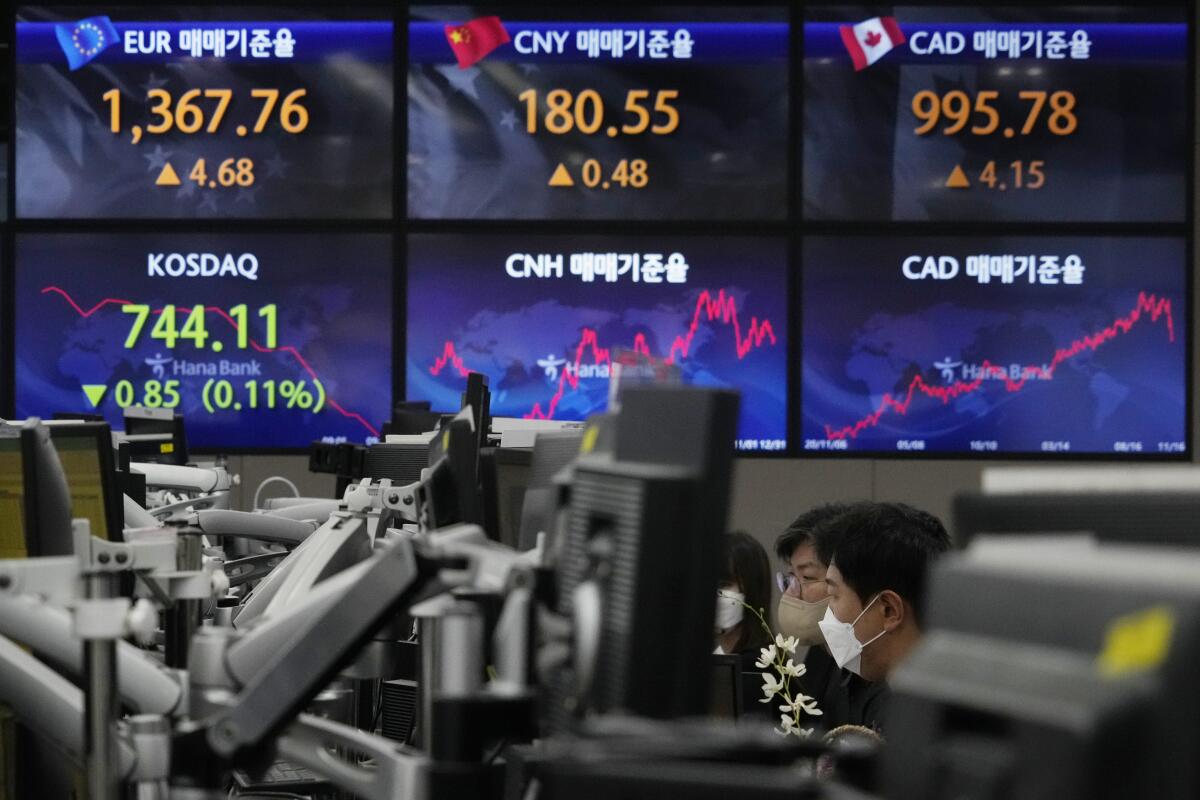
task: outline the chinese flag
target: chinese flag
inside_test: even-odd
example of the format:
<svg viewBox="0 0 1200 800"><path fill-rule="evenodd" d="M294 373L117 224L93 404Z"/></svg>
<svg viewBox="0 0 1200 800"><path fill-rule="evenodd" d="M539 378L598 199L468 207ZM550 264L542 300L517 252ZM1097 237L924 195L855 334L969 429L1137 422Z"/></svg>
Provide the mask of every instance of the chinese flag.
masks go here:
<svg viewBox="0 0 1200 800"><path fill-rule="evenodd" d="M473 65L501 45L510 42L510 37L499 18L495 16L477 18L462 25L446 25L444 30L447 39L458 61L460 69L465 69Z"/></svg>

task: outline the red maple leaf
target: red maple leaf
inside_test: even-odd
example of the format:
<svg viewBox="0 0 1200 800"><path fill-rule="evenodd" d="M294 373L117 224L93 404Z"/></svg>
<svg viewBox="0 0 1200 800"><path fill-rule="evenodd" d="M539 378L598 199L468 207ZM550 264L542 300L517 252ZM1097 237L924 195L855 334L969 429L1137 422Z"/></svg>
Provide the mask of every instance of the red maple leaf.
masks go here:
<svg viewBox="0 0 1200 800"><path fill-rule="evenodd" d="M864 41L867 46L872 48L879 44L882 38L881 34L876 31L872 31L865 36Z"/></svg>

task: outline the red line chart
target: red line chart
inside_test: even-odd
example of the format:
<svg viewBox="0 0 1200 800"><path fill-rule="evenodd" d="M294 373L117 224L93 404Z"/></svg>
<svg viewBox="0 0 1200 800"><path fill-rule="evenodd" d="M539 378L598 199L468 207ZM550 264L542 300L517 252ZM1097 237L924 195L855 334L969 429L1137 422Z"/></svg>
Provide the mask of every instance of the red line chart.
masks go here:
<svg viewBox="0 0 1200 800"><path fill-rule="evenodd" d="M841 428L825 425L826 440L854 439L865 430L875 427L888 412L906 415L915 397L928 397L946 404L959 397L978 391L986 381L1001 378L1006 392L1013 393L1021 391L1031 379L1052 380L1058 366L1083 353L1098 350L1104 343L1129 332L1146 314L1152 323L1164 317L1169 340L1174 343L1175 337L1171 301L1149 293L1140 291L1137 302L1131 311L1095 333L1084 336L1057 350L1048 365L1028 365L1022 370L1020 379L1011 379L1008 371L985 360L981 366L981 377L970 381L957 381L945 386L930 386L920 374L913 377L902 397L886 393L875 411L852 424Z"/></svg>
<svg viewBox="0 0 1200 800"><path fill-rule="evenodd" d="M729 328L733 336L737 360L742 360L754 350L769 344L773 346L778 342L771 322L753 317L743 333L742 326L735 298L721 289L714 295L708 290L701 291L697 299L691 322L686 332L675 337L663 362L669 365L688 357L694 339L702 323L718 323ZM578 389L578 368L585 363L585 357L590 354L591 363L612 365L611 349L600 345L597 330L582 326L570 368L561 371L556 392L549 400L544 410L539 402L524 416L530 419L553 419L558 406L568 389ZM428 371L436 377L449 365L463 377L470 371L458 353L453 342L446 341L441 355L437 357ZM633 351L653 359L644 333L637 333L632 344Z"/></svg>
<svg viewBox="0 0 1200 800"><path fill-rule="evenodd" d="M83 318L88 318L109 305L132 305L133 301L117 298L105 298L85 311L68 292L57 286L48 286L41 290L42 294L58 294ZM268 348L250 338L249 344L256 351L262 353L285 353L294 358L304 372L314 381L320 381L317 373L296 347L290 346L282 346L274 348ZM331 397L326 395L326 404L344 417L357 422L374 436L379 437L379 430L358 413L347 410ZM212 306L205 306L206 312L214 312L237 330L237 323L225 310ZM161 314L162 308L151 310L155 314Z"/></svg>

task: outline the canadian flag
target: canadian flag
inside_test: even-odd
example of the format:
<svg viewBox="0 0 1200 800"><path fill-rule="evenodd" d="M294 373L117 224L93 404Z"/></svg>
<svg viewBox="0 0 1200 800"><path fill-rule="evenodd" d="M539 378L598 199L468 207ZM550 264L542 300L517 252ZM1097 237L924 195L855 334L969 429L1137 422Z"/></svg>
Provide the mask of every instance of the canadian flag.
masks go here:
<svg viewBox="0 0 1200 800"><path fill-rule="evenodd" d="M905 43L906 39L894 17L875 17L852 26L846 25L840 26L840 32L843 42L851 57L856 71L860 71L873 64L893 49Z"/></svg>

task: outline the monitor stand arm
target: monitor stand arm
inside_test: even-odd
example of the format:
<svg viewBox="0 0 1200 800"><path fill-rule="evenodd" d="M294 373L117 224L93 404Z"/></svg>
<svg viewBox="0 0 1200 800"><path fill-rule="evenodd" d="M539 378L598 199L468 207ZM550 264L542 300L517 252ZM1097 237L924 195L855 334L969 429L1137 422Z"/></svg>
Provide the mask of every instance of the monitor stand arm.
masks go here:
<svg viewBox="0 0 1200 800"><path fill-rule="evenodd" d="M378 539L372 557L323 581L304 603L246 633L211 627L198 633L189 667L195 721L181 724L173 734L173 787L202 797L220 790L231 767L261 760L277 740L288 748L285 756L317 771L352 792L369 797L394 797L395 786L411 787L419 798L432 787L484 786L492 769L479 758L480 744L489 738L531 735L534 703L528 687L534 595L526 563L532 557L492 544L477 526L463 525L421 536L391 530ZM513 589L502 614L504 632L525 631L525 635L498 636L502 677L488 690L463 658L443 661L443 686L458 687L436 698L429 724L446 732L470 732L471 747L454 746L442 735L427 755L396 750L372 735L304 717L299 728L289 725L333 677L350 662L376 631L413 605L430 588L438 584L495 593ZM350 765L318 752L341 737L356 750L388 755L385 779L377 784ZM462 640L465 645L482 654L484 642ZM463 605L445 597L458 614ZM482 623L469 629L482 633Z"/></svg>

